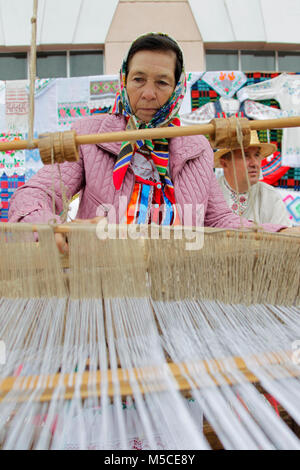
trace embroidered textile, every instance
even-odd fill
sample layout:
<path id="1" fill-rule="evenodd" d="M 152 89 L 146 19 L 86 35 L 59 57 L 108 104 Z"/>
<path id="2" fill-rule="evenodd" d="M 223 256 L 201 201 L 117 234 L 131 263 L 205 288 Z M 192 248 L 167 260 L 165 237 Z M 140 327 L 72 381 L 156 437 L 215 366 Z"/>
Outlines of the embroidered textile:
<path id="1" fill-rule="evenodd" d="M 203 123 L 208 122 L 216 116 L 216 108 L 215 103 L 222 102 L 220 96 L 206 83 L 201 78 L 191 87 L 191 93 L 192 113 L 181 116 L 182 124 L 189 125 L 202 122 Z M 279 129 L 272 130 L 262 130 L 258 131 L 259 138 L 261 142 L 267 142 L 275 144 L 280 155 L 276 157 L 276 165 L 272 166 L 268 164 L 268 178 L 267 182 L 272 181 L 273 186 L 288 188 L 286 187 L 295 188 L 297 181 L 293 177 L 288 179 L 281 179 L 286 172 L 289 166 L 283 166 L 281 161 L 282 139 L 283 130 Z M 244 108 L 240 108 L 248 119 L 271 119 L 281 117 L 282 113 L 278 100 L 271 98 L 256 101 L 248 99 L 243 102 Z M 239 90 L 241 94 L 244 88 L 250 85 L 259 84 L 270 80 L 279 76 L 279 73 L 266 73 L 257 72 L 253 73 L 246 73 L 247 81 L 245 85 Z M 269 174 L 272 167 L 274 170 L 274 175 Z M 240 101 L 236 100 L 237 104 Z M 278 165 L 280 161 L 280 168 Z"/>
<path id="2" fill-rule="evenodd" d="M 237 96 L 242 101 L 247 99 L 258 100 L 268 99 L 272 98 L 278 101 L 281 109 L 282 117 L 298 116 L 300 113 L 300 75 L 284 73 L 276 77 L 266 81 L 245 87 L 238 91 Z M 300 167 L 300 128 L 289 128 L 283 130 L 282 155 L 282 164 L 285 166 Z"/>
<path id="3" fill-rule="evenodd" d="M 39 169 L 43 167 L 43 163 L 41 159 L 40 154 L 38 149 L 26 149 L 25 152 L 25 180 L 26 182 L 33 176 L 37 173 Z M 34 135 L 34 139 L 38 138 L 38 135 L 35 131 Z M 27 140 L 28 136 L 26 133 L 23 138 Z"/>
<path id="4" fill-rule="evenodd" d="M 21 175 L 13 174 L 12 176 L 8 176 L 5 172 L 0 177 L 0 222 L 7 222 L 8 220 L 9 202 L 11 197 L 15 190 L 25 184 L 25 175 Z"/>
<path id="5" fill-rule="evenodd" d="M 6 81 L 6 124 L 7 128 L 4 130 L 19 132 L 26 132 L 28 129 L 28 124 L 29 102 L 28 97 L 27 88 L 28 80 L 17 80 L 15 81 Z"/>
<path id="6" fill-rule="evenodd" d="M 102 438 L 103 418 L 103 407 L 90 405 L 84 408 L 82 416 L 74 415 L 71 423 L 69 427 L 70 432 L 62 434 L 58 426 L 53 428 L 54 437 L 59 440 L 61 448 L 65 450 L 78 450 L 82 447 L 80 430 L 82 426 L 83 419 L 85 428 L 89 430 L 86 444 L 86 448 L 92 450 L 110 449 L 113 450 L 124 450 L 124 443 L 121 436 L 120 427 L 116 426 L 107 426 L 106 433 Z M 165 450 L 174 448 L 174 442 L 170 437 L 168 430 L 164 430 L 159 421 L 154 420 L 152 424 L 151 443 L 142 418 L 135 404 L 129 396 L 126 401 L 123 401 L 120 405 L 112 404 L 105 408 L 106 414 L 106 419 L 111 423 L 117 423 L 120 418 L 119 414 L 122 413 L 122 419 L 124 423 L 126 431 L 126 448 L 132 450 Z M 203 412 L 198 403 L 194 399 L 185 398 L 185 405 L 186 411 L 191 415 L 196 426 L 201 430 L 203 429 Z M 61 413 L 62 420 L 65 413 Z"/>
<path id="7" fill-rule="evenodd" d="M 1 177 L 4 173 L 8 176 L 12 176 L 14 174 L 21 175 L 25 174 L 25 150 L 12 150 L 8 151 L 0 151 L 0 175 Z M 0 133 L 0 142 L 8 142 L 21 140 L 25 137 L 20 133 Z"/>
<path id="8" fill-rule="evenodd" d="M 213 102 L 219 99 L 219 95 L 207 84 L 201 79 L 199 79 L 192 85 L 191 90 L 191 105 L 192 111 L 197 109 L 206 104 L 210 102 Z"/>
<path id="9" fill-rule="evenodd" d="M 56 79 L 37 79 L 35 82 L 35 105 L 34 130 L 37 136 L 40 134 L 47 132 L 55 132 L 59 130 L 58 125 L 57 102 L 57 83 Z"/>
<path id="10" fill-rule="evenodd" d="M 181 120 L 182 124 L 186 125 L 190 125 L 200 123 L 206 123 L 210 121 L 215 118 L 223 118 L 233 116 L 245 117 L 244 106 L 238 100 L 231 98 L 221 98 L 213 102 L 208 103 L 200 108 L 195 110 L 192 112 L 181 116 Z"/>
<path id="11" fill-rule="evenodd" d="M 89 88 L 89 106 L 90 114 L 95 114 L 99 113 L 108 112 L 112 109 L 115 99 L 116 94 L 119 90 L 119 84 L 117 75 L 113 75 L 100 78 L 94 77 L 90 79 Z"/>
<path id="12" fill-rule="evenodd" d="M 244 213 L 248 207 L 249 201 L 249 193 L 247 192 L 242 193 L 238 193 L 231 188 L 228 184 L 225 178 L 224 177 L 223 181 L 229 195 L 229 200 L 227 201 L 230 208 L 235 214 L 240 216 L 244 214 Z"/>
<path id="13" fill-rule="evenodd" d="M 230 98 L 234 96 L 239 89 L 247 82 L 247 77 L 243 72 L 237 71 L 214 71 L 210 72 L 205 72 L 201 79 L 208 84 L 222 97 L 226 97 Z"/>
<path id="14" fill-rule="evenodd" d="M 0 222 L 8 222 L 8 212 L 10 199 L 16 189 L 25 183 L 25 150 L 12 150 L 10 151 L 0 151 Z M 20 133 L 7 132 L 2 132 L 0 135 L 0 142 L 8 142 L 22 140 L 24 139 L 24 135 Z"/>
<path id="15" fill-rule="evenodd" d="M 84 102 L 78 102 L 76 103 L 62 103 L 58 104 L 58 124 L 61 130 L 65 130 L 70 129 L 73 122 L 80 118 L 84 118 L 90 114 L 88 105 Z"/>
<path id="16" fill-rule="evenodd" d="M 284 189 L 292 189 L 295 191 L 300 191 L 300 168 L 290 168 L 279 180 L 274 183 L 274 186 L 277 186 Z"/>
<path id="17" fill-rule="evenodd" d="M 275 152 L 273 155 L 262 160 L 261 165 L 262 178 L 261 181 L 269 184 L 273 184 L 285 174 L 289 169 L 289 167 L 282 166 L 282 160 L 280 152 Z"/>
<path id="18" fill-rule="evenodd" d="M 189 113 L 192 111 L 192 107 L 191 92 L 193 85 L 199 81 L 203 75 L 205 73 L 201 72 L 199 73 L 197 72 L 191 72 L 186 74 L 186 92 L 180 108 L 179 113 L 180 117 L 183 114 Z"/>
<path id="19" fill-rule="evenodd" d="M 278 190 L 281 194 L 283 201 L 286 206 L 287 212 L 289 213 L 289 217 L 293 225 L 299 225 L 300 227 L 300 197 L 298 192 L 284 189 L 278 189 Z"/>
<path id="20" fill-rule="evenodd" d="M 66 130 L 70 129 L 73 122 L 80 118 L 85 117 L 90 114 L 88 105 L 89 97 L 89 77 L 75 77 L 77 78 L 57 79 L 57 101 L 58 123 L 59 130 Z"/>
<path id="21" fill-rule="evenodd" d="M 287 205 L 287 210 L 292 214 L 293 218 L 296 222 L 298 225 L 300 222 L 300 198 L 299 196 L 296 198 Z"/>

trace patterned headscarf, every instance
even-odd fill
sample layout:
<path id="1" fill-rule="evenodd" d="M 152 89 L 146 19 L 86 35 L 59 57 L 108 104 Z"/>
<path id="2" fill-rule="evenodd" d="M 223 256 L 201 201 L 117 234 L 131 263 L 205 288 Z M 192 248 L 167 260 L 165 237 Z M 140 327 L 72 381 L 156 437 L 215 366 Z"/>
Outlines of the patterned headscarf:
<path id="1" fill-rule="evenodd" d="M 115 103 L 111 112 L 124 115 L 127 121 L 126 130 L 152 128 L 167 126 L 180 126 L 180 120 L 178 114 L 180 107 L 186 91 L 186 76 L 182 59 L 182 69 L 180 77 L 171 96 L 167 102 L 158 110 L 149 123 L 145 123 L 138 119 L 132 112 L 126 88 L 126 74 L 128 53 L 120 69 L 120 91 L 117 93 Z M 126 141 L 122 143 L 120 152 L 113 170 L 113 179 L 116 190 L 121 187 L 125 174 L 135 151 L 145 145 L 150 150 L 152 159 L 155 164 L 163 184 L 164 190 L 166 195 L 171 202 L 175 202 L 174 195 L 174 188 L 171 180 L 168 174 L 168 163 L 169 159 L 168 140 L 164 138 L 152 140 L 137 140 L 134 144 Z M 170 37 L 165 34 L 159 33 L 159 35 Z"/>

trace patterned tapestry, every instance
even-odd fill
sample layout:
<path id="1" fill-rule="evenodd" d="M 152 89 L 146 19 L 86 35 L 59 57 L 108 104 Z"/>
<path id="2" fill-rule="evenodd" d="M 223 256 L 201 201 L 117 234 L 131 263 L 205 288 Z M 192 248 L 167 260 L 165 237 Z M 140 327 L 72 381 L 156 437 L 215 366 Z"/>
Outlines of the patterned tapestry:
<path id="1" fill-rule="evenodd" d="M 300 199 L 299 192 L 289 190 L 288 188 L 284 189 L 279 189 L 280 192 L 281 190 L 283 202 L 285 203 L 288 214 L 291 221 L 294 225 L 300 225 Z"/>
<path id="2" fill-rule="evenodd" d="M 35 86 L 35 139 L 41 133 L 68 130 L 76 120 L 87 116 L 109 112 L 114 102 L 114 98 L 119 86 L 118 75 L 103 75 L 99 76 L 53 79 L 37 79 Z M 187 94 L 180 113 L 191 113 L 201 109 L 205 110 L 208 120 L 212 118 L 210 113 L 226 114 L 226 110 L 222 112 L 222 98 L 224 102 L 231 100 L 232 112 L 254 119 L 261 112 L 261 118 L 265 118 L 268 113 L 281 113 L 279 102 L 273 98 L 252 101 L 247 99 L 242 107 L 237 98 L 240 91 L 249 87 L 278 77 L 280 73 L 250 73 L 223 71 L 221 72 L 193 72 L 187 74 Z M 0 140 L 27 139 L 29 106 L 28 104 L 29 86 L 28 81 L 0 81 Z M 300 169 L 282 165 L 282 130 L 259 131 L 260 141 L 275 143 L 278 151 L 262 162 L 262 170 L 263 180 L 275 187 L 289 192 L 286 205 L 294 222 L 299 219 L 299 213 Z M 6 221 L 10 197 L 16 189 L 30 179 L 42 166 L 39 150 L 25 150 L 16 152 L 0 152 L 0 221 Z"/>
<path id="3" fill-rule="evenodd" d="M 35 85 L 35 100 L 34 139 L 41 133 L 69 130 L 76 120 L 93 114 L 109 112 L 114 102 L 115 94 L 118 88 L 118 75 L 102 76 L 50 79 L 37 79 Z M 28 136 L 29 108 L 29 83 L 26 79 L 18 81 L 0 81 L 0 141 L 26 140 Z M 6 222 L 8 217 L 9 201 L 14 191 L 34 176 L 43 165 L 38 149 L 30 150 L 0 152 L 0 222 Z"/>
<path id="4" fill-rule="evenodd" d="M 114 103 L 115 98 L 116 94 L 119 89 L 119 82 L 117 76 L 108 76 L 101 79 L 90 79 L 89 100 L 89 106 L 90 114 L 108 113 L 111 109 Z"/>
<path id="5" fill-rule="evenodd" d="M 191 109 L 195 112 L 209 103 L 217 103 L 221 98 L 225 96 L 237 99 L 237 92 L 245 87 L 263 82 L 278 77 L 281 73 L 245 73 L 246 81 L 238 81 L 235 72 L 209 72 L 209 79 L 205 79 L 205 74 L 191 86 Z M 282 135 L 283 131 L 280 129 L 276 130 L 263 130 L 258 132 L 261 142 L 267 142 L 274 143 L 277 147 L 277 152 L 272 156 L 262 162 L 262 169 L 263 181 L 279 188 L 290 189 L 296 191 L 300 191 L 300 181 L 299 168 L 293 168 L 281 165 Z M 273 99 L 266 99 L 262 100 L 256 100 L 256 102 L 269 108 L 280 110 L 280 106 L 277 100 Z M 237 87 L 241 84 L 240 88 Z"/>

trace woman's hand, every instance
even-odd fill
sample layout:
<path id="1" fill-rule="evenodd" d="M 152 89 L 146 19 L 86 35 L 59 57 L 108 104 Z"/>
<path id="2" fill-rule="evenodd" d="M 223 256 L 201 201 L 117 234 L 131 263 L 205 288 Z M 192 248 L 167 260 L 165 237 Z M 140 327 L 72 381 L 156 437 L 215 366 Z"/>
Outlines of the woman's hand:
<path id="1" fill-rule="evenodd" d="M 61 254 L 68 254 L 68 245 L 67 240 L 64 234 L 59 233 L 55 233 L 55 241 L 58 249 Z"/>
<path id="2" fill-rule="evenodd" d="M 296 227 L 291 227 L 284 229 L 280 230 L 280 233 L 284 233 L 288 235 L 292 235 L 299 236 L 300 234 L 300 226 L 294 226 Z"/>
<path id="3" fill-rule="evenodd" d="M 68 254 L 69 249 L 67 239 L 65 235 L 60 233 L 55 233 L 55 238 L 56 244 L 60 253 L 63 254 Z M 105 218 L 104 216 L 98 216 L 100 217 L 96 217 L 89 219 L 76 219 L 71 222 L 71 223 L 82 224 L 96 224 L 101 220 Z"/>

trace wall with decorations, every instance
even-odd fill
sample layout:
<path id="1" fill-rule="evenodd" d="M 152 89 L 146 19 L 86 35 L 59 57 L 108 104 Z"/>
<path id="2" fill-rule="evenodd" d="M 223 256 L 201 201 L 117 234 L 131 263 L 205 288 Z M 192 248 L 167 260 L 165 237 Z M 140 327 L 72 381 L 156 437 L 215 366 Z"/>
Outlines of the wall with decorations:
<path id="1" fill-rule="evenodd" d="M 183 125 L 188 125 L 207 122 L 215 117 L 224 117 L 232 115 L 244 116 L 250 119 L 262 119 L 296 115 L 300 115 L 300 75 L 281 73 L 244 73 L 240 71 L 219 71 L 217 72 L 195 72 L 187 74 L 187 94 L 181 110 L 181 120 Z M 35 80 L 35 119 L 34 123 L 35 137 L 42 133 L 50 131 L 62 131 L 70 129 L 75 120 L 98 113 L 108 113 L 114 102 L 115 93 L 118 89 L 118 75 L 103 75 L 89 77 L 46 79 Z M 262 180 L 274 186 L 281 194 L 292 222 L 296 225 L 300 224 L 300 128 L 283 130 L 259 131 L 259 137 L 262 142 L 276 143 L 277 151 L 262 162 Z M 0 141 L 8 141 L 26 139 L 28 133 L 29 89 L 27 80 L 0 81 Z M 37 149 L 17 151 L 0 152 L 0 221 L 5 223 L 8 219 L 9 201 L 14 191 L 32 177 L 43 166 Z"/>

